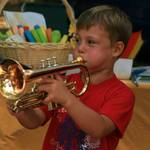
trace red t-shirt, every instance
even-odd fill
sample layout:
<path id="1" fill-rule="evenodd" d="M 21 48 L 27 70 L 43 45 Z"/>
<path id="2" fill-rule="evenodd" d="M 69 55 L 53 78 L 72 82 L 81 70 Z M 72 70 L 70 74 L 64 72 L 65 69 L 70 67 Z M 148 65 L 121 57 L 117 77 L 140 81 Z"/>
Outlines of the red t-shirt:
<path id="1" fill-rule="evenodd" d="M 123 135 L 127 126 L 128 125 L 132 115 L 134 103 L 134 95 L 130 89 L 123 83 L 117 79 L 115 75 L 112 78 L 100 84 L 94 85 L 90 84 L 86 93 L 85 93 L 79 98 L 83 103 L 94 110 L 100 114 L 106 115 L 108 117 L 113 121 L 116 126 L 116 130 L 102 139 L 97 139 L 92 137 L 81 130 L 69 116 L 64 108 L 58 109 L 60 110 L 50 111 L 45 107 L 40 108 L 45 114 L 48 121 L 51 116 L 52 118 L 44 142 L 43 146 L 43 150 L 114 150 L 117 145 L 119 140 Z M 74 75 L 71 79 L 76 78 L 77 82 L 78 80 L 77 85 L 80 90 L 82 84 L 78 75 Z"/>

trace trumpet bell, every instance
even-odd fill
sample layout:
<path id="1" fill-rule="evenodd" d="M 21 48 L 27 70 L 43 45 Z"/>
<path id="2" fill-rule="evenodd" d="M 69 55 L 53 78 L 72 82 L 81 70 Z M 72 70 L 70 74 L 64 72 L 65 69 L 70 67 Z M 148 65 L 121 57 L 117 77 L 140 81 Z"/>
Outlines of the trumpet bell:
<path id="1" fill-rule="evenodd" d="M 20 95 L 20 93 L 22 93 L 24 89 L 25 85 L 25 78 L 22 66 L 16 61 L 12 59 L 6 59 L 1 63 L 0 68 L 0 91 L 1 95 L 7 99 L 16 100 Z"/>

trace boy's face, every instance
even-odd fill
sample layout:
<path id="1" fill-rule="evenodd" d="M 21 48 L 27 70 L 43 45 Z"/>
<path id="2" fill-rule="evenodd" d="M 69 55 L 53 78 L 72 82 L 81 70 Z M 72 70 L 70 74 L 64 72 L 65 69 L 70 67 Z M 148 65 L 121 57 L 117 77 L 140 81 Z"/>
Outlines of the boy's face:
<path id="1" fill-rule="evenodd" d="M 74 52 L 75 56 L 75 57 L 80 56 L 87 62 L 86 64 L 90 72 L 101 71 L 107 69 L 112 69 L 114 62 L 113 51 L 114 47 L 111 44 L 108 33 L 102 28 L 101 28 L 98 26 L 92 26 L 92 27 L 87 30 L 88 29 L 82 29 L 77 31 L 77 46 Z"/>

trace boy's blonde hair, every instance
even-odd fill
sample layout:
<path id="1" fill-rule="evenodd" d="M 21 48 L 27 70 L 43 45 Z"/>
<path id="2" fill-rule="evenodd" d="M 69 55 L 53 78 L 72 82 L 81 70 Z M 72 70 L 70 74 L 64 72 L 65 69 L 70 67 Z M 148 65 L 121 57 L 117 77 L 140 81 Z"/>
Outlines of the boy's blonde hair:
<path id="1" fill-rule="evenodd" d="M 98 25 L 102 26 L 108 33 L 112 44 L 117 41 L 121 41 L 126 45 L 127 45 L 129 37 L 131 36 L 132 30 L 132 25 L 127 15 L 122 11 L 118 8 L 106 5 L 99 5 L 101 6 L 96 6 L 87 10 L 80 15 L 77 21 L 77 29 L 79 30 L 85 28 L 85 29 L 89 29 L 91 26 Z"/>

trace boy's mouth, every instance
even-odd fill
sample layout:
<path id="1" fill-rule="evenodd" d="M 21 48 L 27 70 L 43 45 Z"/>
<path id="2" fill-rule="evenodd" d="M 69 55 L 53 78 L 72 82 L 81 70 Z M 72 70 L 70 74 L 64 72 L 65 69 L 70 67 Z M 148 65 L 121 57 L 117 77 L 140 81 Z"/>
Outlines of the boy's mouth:
<path id="1" fill-rule="evenodd" d="M 74 58 L 76 59 L 80 58 L 79 59 L 81 58 L 83 63 L 86 65 L 87 65 L 87 60 L 83 57 L 84 56 L 78 55 Z"/>

